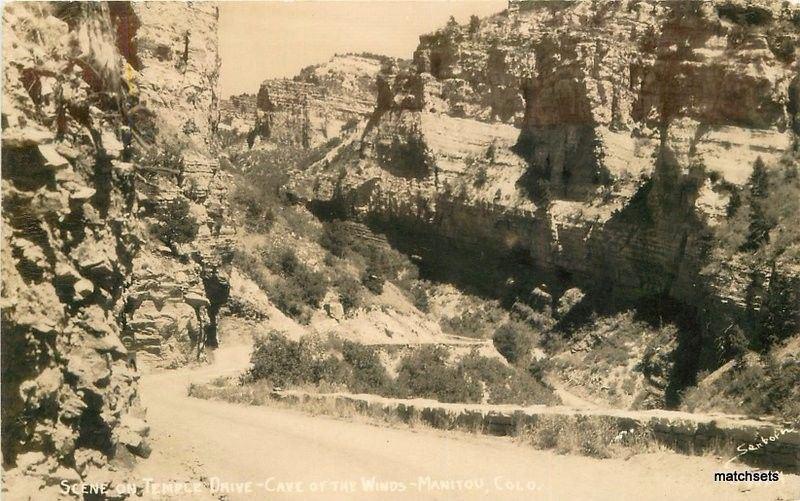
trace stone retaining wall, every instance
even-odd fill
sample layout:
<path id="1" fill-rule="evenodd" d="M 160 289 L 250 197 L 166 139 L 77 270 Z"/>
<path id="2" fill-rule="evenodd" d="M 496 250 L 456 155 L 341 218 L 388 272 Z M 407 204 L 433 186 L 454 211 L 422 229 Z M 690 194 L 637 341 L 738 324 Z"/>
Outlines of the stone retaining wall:
<path id="1" fill-rule="evenodd" d="M 420 422 L 439 429 L 458 429 L 499 436 L 516 436 L 535 425 L 544 416 L 583 420 L 588 423 L 613 423 L 620 431 L 634 429 L 651 433 L 659 443 L 680 453 L 695 454 L 725 450 L 733 451 L 731 457 L 751 445 L 756 448 L 739 457 L 742 462 L 752 466 L 775 469 L 786 472 L 800 473 L 800 431 L 785 425 L 733 416 L 703 415 L 661 410 L 641 411 L 607 410 L 581 410 L 560 406 L 540 406 L 520 407 L 508 405 L 451 404 L 422 399 L 390 399 L 372 395 L 318 394 L 287 390 L 270 394 L 271 399 L 288 403 L 312 403 L 316 401 L 343 408 L 351 408 L 362 414 L 390 419 L 398 419 L 405 423 Z"/>

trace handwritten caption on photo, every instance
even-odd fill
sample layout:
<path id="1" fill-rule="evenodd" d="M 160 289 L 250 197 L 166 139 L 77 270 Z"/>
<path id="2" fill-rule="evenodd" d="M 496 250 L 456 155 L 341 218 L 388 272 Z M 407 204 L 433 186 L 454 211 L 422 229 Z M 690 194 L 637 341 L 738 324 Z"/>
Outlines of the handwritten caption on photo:
<path id="1" fill-rule="evenodd" d="M 212 476 L 205 482 L 194 481 L 188 482 L 161 482 L 151 478 L 143 478 L 140 483 L 126 483 L 113 486 L 101 483 L 71 483 L 63 480 L 60 485 L 65 494 L 83 495 L 88 494 L 102 494 L 189 495 L 209 492 L 213 494 L 246 494 L 264 492 L 295 494 L 314 493 L 327 493 L 452 492 L 481 492 L 488 493 L 493 491 L 532 492 L 540 490 L 539 484 L 529 479 L 514 479 L 506 477 L 453 479 L 436 478 L 421 476 L 411 480 L 388 480 L 374 476 L 360 478 L 356 480 L 318 480 L 314 481 L 288 480 L 271 477 L 257 481 L 228 481 Z"/>

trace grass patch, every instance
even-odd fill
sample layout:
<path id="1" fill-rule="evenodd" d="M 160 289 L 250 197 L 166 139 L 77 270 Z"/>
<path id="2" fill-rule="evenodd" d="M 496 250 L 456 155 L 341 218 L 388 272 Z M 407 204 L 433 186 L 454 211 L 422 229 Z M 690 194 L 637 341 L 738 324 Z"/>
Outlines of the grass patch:
<path id="1" fill-rule="evenodd" d="M 524 428 L 518 437 L 519 441 L 539 449 L 552 450 L 559 454 L 573 454 L 599 458 L 626 457 L 635 454 L 662 450 L 651 431 L 634 427 L 623 428 L 618 419 L 600 416 L 564 415 L 539 415 L 534 423 Z"/>

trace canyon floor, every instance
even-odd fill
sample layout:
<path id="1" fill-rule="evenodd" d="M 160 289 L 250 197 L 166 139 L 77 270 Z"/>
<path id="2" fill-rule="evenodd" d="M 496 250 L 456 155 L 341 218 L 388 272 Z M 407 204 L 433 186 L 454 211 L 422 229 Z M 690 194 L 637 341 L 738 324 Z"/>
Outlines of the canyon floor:
<path id="1" fill-rule="evenodd" d="M 218 349 L 213 365 L 145 374 L 141 381 L 141 391 L 151 427 L 152 455 L 137 466 L 136 476 L 163 483 L 200 482 L 204 485 L 194 499 L 361 499 L 365 498 L 466 499 L 492 498 L 505 499 L 798 499 L 800 495 L 800 476 L 784 475 L 777 484 L 714 483 L 713 473 L 725 469 L 720 460 L 712 457 L 689 457 L 667 452 L 634 456 L 627 460 L 564 456 L 519 445 L 506 438 L 481 436 L 421 428 L 386 428 L 363 422 L 342 420 L 274 407 L 254 407 L 187 397 L 187 385 L 240 371 L 247 365 L 249 345 L 242 344 Z M 394 483 L 395 492 L 369 492 L 371 479 Z M 462 490 L 444 490 L 436 481 L 473 480 L 462 485 Z M 353 481 L 346 493 L 332 483 L 321 484 L 325 481 Z M 250 493 L 223 492 L 225 487 L 243 489 L 249 480 Z M 150 491 L 144 498 L 159 499 L 171 497 Z"/>

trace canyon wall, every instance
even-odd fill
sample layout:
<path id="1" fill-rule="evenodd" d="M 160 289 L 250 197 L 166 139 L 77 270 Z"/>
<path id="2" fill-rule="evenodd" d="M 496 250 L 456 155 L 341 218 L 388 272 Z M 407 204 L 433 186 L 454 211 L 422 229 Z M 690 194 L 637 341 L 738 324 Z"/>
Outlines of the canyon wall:
<path id="1" fill-rule="evenodd" d="M 59 482 L 123 482 L 132 454 L 146 456 L 148 427 L 137 394 L 137 352 L 143 344 L 142 311 L 148 305 L 159 315 L 178 309 L 189 322 L 213 315 L 215 302 L 224 295 L 224 281 L 213 265 L 220 253 L 219 244 L 187 244 L 186 248 L 165 248 L 150 235 L 154 210 L 170 198 L 187 198 L 198 225 L 205 226 L 208 235 L 222 226 L 209 215 L 219 203 L 224 184 L 211 157 L 210 133 L 216 128 L 216 8 L 213 4 L 109 3 L 18 3 L 4 6 L 4 87 L 2 117 L 2 236 L 2 405 L 4 490 L 13 489 L 15 496 L 56 498 L 63 493 Z M 166 269 L 171 281 L 154 276 Z M 180 162 L 164 162 L 173 152 Z M 183 276 L 172 268 L 185 268 Z"/>
<path id="2" fill-rule="evenodd" d="M 218 8 L 214 3 L 186 4 L 136 3 L 131 7 L 139 26 L 133 39 L 138 67 L 135 77 L 139 105 L 145 110 L 140 130 L 149 150 L 143 159 L 155 170 L 153 179 L 137 184 L 137 195 L 146 215 L 170 210 L 177 201 L 185 201 L 189 208 L 189 215 L 197 229 L 196 235 L 187 241 L 169 244 L 151 239 L 134 262 L 131 284 L 127 291 L 125 332 L 143 356 L 158 364 L 174 365 L 195 357 L 202 347 L 191 353 L 186 350 L 189 345 L 217 346 L 217 316 L 228 295 L 228 266 L 231 256 L 233 231 L 227 219 L 227 192 L 231 182 L 229 175 L 219 169 L 215 141 L 219 120 L 217 88 L 220 66 L 217 34 Z"/>
<path id="3" fill-rule="evenodd" d="M 397 64 L 392 58 L 367 54 L 347 54 L 335 56 L 327 62 L 305 68 L 293 79 L 272 79 L 264 81 L 255 97 L 246 95 L 232 97 L 223 106 L 223 133 L 246 136 L 250 147 L 259 144 L 309 148 L 317 147 L 353 128 L 357 122 L 370 115 L 374 107 L 376 88 L 376 77 L 382 67 L 391 67 Z"/>
<path id="4" fill-rule="evenodd" d="M 754 1 L 683 3 L 625 1 L 617 2 L 513 2 L 507 11 L 463 26 L 453 22 L 433 34 L 421 36 L 411 70 L 395 67 L 380 72 L 374 113 L 313 167 L 297 174 L 290 189 L 324 214 L 360 218 L 396 235 L 394 240 L 420 256 L 434 247 L 449 254 L 452 263 L 460 252 L 482 257 L 468 265 L 477 270 L 513 261 L 517 264 L 496 290 L 516 283 L 518 296 L 541 281 L 556 287 L 575 284 L 592 293 L 588 297 L 617 308 L 644 302 L 655 311 L 676 303 L 690 313 L 684 320 L 697 336 L 688 352 L 713 351 L 711 337 L 734 324 L 744 324 L 770 290 L 766 283 L 788 283 L 791 297 L 800 297 L 797 266 L 790 263 L 753 270 L 735 259 L 719 260 L 712 276 L 701 274 L 712 258 L 713 231 L 724 219 L 734 195 L 746 185 L 758 157 L 770 168 L 796 167 L 798 142 L 798 48 L 800 44 L 800 12 L 789 4 Z M 740 277 L 762 275 L 761 288 L 744 285 Z M 473 281 L 485 283 L 485 276 L 477 272 Z"/>

